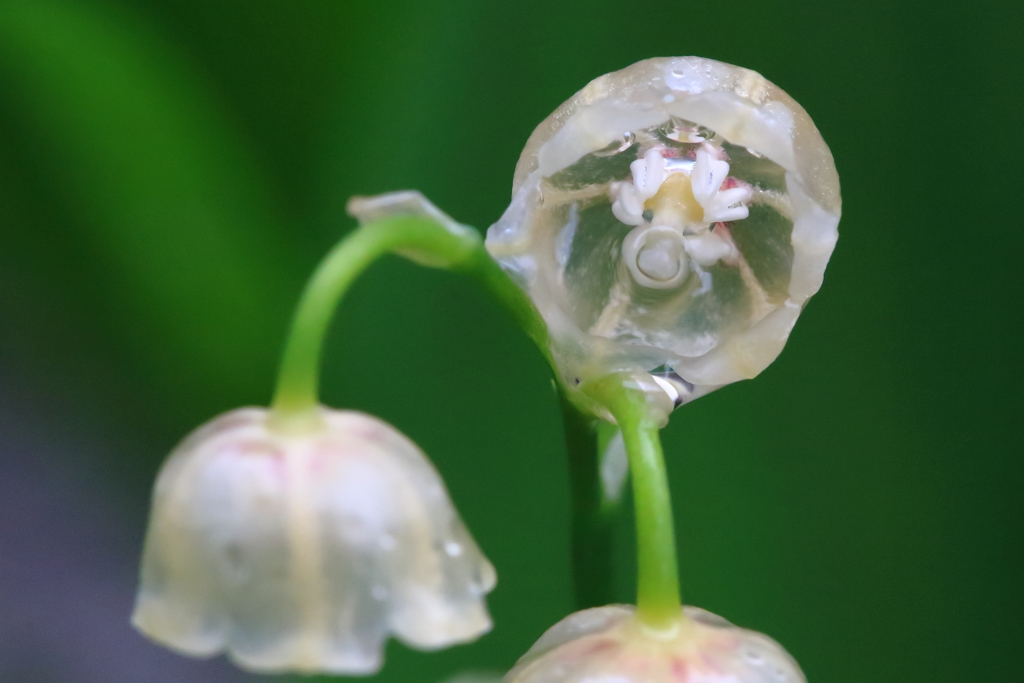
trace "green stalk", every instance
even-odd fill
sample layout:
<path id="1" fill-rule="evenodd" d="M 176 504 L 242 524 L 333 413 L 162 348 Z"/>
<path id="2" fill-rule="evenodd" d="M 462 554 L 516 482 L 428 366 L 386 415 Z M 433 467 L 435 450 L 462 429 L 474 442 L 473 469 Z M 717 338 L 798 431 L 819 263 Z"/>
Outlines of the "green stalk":
<path id="1" fill-rule="evenodd" d="M 600 473 L 598 422 L 594 419 L 585 417 L 568 399 L 563 392 L 559 392 L 568 458 L 570 477 L 571 511 L 571 562 L 576 610 L 580 610 L 614 603 L 614 586 L 612 566 L 612 523 L 615 510 L 605 499 Z"/>
<path id="2" fill-rule="evenodd" d="M 387 218 L 361 226 L 339 242 L 324 258 L 310 279 L 300 300 L 285 347 L 272 406 L 278 423 L 299 426 L 316 423 L 316 409 L 319 403 L 319 372 L 323 342 L 335 310 L 352 282 L 376 260 L 387 253 L 397 253 L 423 264 L 465 272 L 485 286 L 508 309 L 550 362 L 547 329 L 528 297 L 508 277 L 487 252 L 480 235 L 471 229 L 453 231 L 431 219 L 414 215 Z"/>
<path id="3" fill-rule="evenodd" d="M 608 409 L 622 431 L 632 479 L 637 535 L 638 575 L 637 616 L 642 622 L 654 629 L 670 629 L 680 619 L 681 609 L 674 526 L 670 495 L 659 434 L 662 416 L 653 413 L 643 390 L 624 386 L 621 376 L 609 376 L 593 383 L 583 389 Z"/>
<path id="4" fill-rule="evenodd" d="M 323 343 L 335 311 L 348 288 L 377 258 L 393 252 L 422 264 L 463 272 L 477 281 L 504 305 L 538 348 L 558 376 L 551 354 L 548 329 L 527 295 L 508 276 L 486 251 L 482 239 L 474 230 L 454 231 L 426 217 L 410 215 L 388 218 L 363 225 L 341 240 L 323 259 L 310 279 L 300 300 L 284 350 L 272 406 L 276 427 L 288 430 L 307 430 L 319 424 L 319 374 Z M 611 523 L 615 508 L 603 497 L 596 421 L 582 414 L 563 386 L 558 387 L 569 455 L 572 503 L 572 561 L 577 604 L 580 609 L 612 603 Z"/>

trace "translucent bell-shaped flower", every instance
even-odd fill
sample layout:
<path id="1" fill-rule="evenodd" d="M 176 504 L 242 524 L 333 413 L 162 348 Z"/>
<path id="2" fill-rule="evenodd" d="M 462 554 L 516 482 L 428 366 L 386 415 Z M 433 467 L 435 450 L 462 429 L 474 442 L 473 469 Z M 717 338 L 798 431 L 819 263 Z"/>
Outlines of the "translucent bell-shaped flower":
<path id="1" fill-rule="evenodd" d="M 505 677 L 507 683 L 806 683 L 798 665 L 779 644 L 765 635 L 736 627 L 719 617 L 695 607 L 685 607 L 676 627 L 669 632 L 651 632 L 634 617 L 634 607 L 614 605 L 575 612 L 548 630 Z"/>
<path id="2" fill-rule="evenodd" d="M 275 430 L 268 409 L 244 408 L 222 415 L 190 435 L 167 460 L 156 483 L 133 624 L 149 637 L 187 655 L 205 657 L 224 651 L 243 668 L 264 672 L 290 670 L 364 674 L 380 669 L 383 643 L 391 633 L 415 648 L 434 649 L 474 639 L 491 628 L 483 596 L 495 585 L 495 572 L 459 519 L 439 475 L 417 446 L 388 424 L 362 413 L 320 409 L 321 426 L 298 435 Z"/>
<path id="3" fill-rule="evenodd" d="M 788 95 L 755 72 L 708 59 L 687 57 L 650 59 L 594 80 L 539 125 L 528 141 L 516 168 L 512 204 L 487 234 L 487 248 L 533 300 L 551 330 L 555 360 L 566 387 L 612 372 L 648 371 L 671 383 L 680 404 L 728 383 L 755 376 L 778 356 L 804 304 L 819 288 L 836 240 L 840 209 L 839 184 L 831 153 L 807 113 Z"/>

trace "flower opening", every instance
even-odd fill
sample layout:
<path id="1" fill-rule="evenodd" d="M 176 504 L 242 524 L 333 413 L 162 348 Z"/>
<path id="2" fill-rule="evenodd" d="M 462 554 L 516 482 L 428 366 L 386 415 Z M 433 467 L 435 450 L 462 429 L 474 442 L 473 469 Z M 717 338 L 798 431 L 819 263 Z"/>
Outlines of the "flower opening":
<path id="1" fill-rule="evenodd" d="M 566 388 L 613 372 L 671 372 L 692 389 L 679 402 L 684 403 L 726 384 L 755 376 L 777 357 L 807 299 L 817 292 L 836 240 L 840 208 L 839 183 L 830 152 L 807 113 L 785 93 L 753 71 L 698 57 L 649 59 L 594 80 L 537 127 L 521 155 L 514 180 L 512 204 L 487 233 L 487 249 L 530 296 L 550 328 L 555 362 Z"/>

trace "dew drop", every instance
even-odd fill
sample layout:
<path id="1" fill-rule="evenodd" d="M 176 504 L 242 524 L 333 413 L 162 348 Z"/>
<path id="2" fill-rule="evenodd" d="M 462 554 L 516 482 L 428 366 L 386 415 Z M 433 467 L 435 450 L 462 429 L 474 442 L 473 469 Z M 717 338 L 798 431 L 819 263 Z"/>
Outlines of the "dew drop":
<path id="1" fill-rule="evenodd" d="M 674 408 L 677 408 L 690 400 L 692 394 L 695 388 L 694 385 L 683 378 L 669 367 L 664 365 L 649 371 L 654 380 L 669 396 L 673 400 Z"/>
<path id="2" fill-rule="evenodd" d="M 713 131 L 700 125 L 695 132 L 690 133 L 689 138 L 688 138 L 690 142 L 697 143 L 713 139 L 717 134 Z"/>
<path id="3" fill-rule="evenodd" d="M 632 132 L 625 132 L 621 139 L 613 142 L 600 150 L 593 152 L 593 155 L 599 157 L 607 157 L 614 156 L 629 149 L 633 144 L 635 140 L 635 134 Z"/>
<path id="4" fill-rule="evenodd" d="M 714 138 L 716 133 L 712 130 L 700 125 L 677 117 L 672 116 L 658 128 L 658 133 L 667 141 L 685 144 L 697 144 Z"/>
<path id="5" fill-rule="evenodd" d="M 445 544 L 444 548 L 446 553 L 451 557 L 458 557 L 462 554 L 463 550 L 462 546 L 458 542 L 450 541 Z"/>
<path id="6" fill-rule="evenodd" d="M 677 141 L 681 138 L 679 136 L 682 128 L 686 127 L 683 121 L 672 115 L 668 120 L 659 126 L 658 131 L 661 135 L 670 140 Z"/>

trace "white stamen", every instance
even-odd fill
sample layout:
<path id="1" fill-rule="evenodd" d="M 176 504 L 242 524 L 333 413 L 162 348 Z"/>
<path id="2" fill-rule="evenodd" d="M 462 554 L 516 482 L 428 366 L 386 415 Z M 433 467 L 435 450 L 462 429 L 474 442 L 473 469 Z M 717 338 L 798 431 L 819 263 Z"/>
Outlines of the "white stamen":
<path id="1" fill-rule="evenodd" d="M 752 195 L 750 188 L 739 186 L 724 190 L 719 192 L 715 198 L 714 202 L 724 207 L 733 208 L 749 200 Z"/>
<path id="2" fill-rule="evenodd" d="M 627 225 L 640 225 L 644 223 L 643 214 L 643 202 L 637 195 L 636 189 L 632 183 L 626 182 L 612 184 L 612 193 L 615 198 L 612 204 L 612 212 L 618 220 Z"/>
<path id="3" fill-rule="evenodd" d="M 699 235 L 683 237 L 683 245 L 686 252 L 695 263 L 705 267 L 713 265 L 721 259 L 727 258 L 733 255 L 735 249 L 731 243 L 718 234 L 709 231 Z"/>
<path id="4" fill-rule="evenodd" d="M 643 158 L 632 162 L 630 166 L 637 193 L 641 200 L 646 200 L 656 194 L 665 178 L 665 160 L 657 150 L 652 149 L 647 151 Z"/>
<path id="5" fill-rule="evenodd" d="M 727 178 L 730 167 L 728 162 L 715 158 L 713 151 L 706 145 L 697 150 L 691 178 L 691 184 L 694 196 L 704 211 L 704 222 L 709 223 L 740 220 L 748 217 L 749 211 L 745 204 L 751 197 L 750 189 L 742 186 L 730 188 L 722 191 L 721 187 Z"/>
<path id="6" fill-rule="evenodd" d="M 696 151 L 696 158 L 691 179 L 693 195 L 702 206 L 707 205 L 718 191 L 728 174 L 729 170 L 729 163 L 713 157 L 713 152 L 709 152 L 706 145 Z"/>
<path id="7" fill-rule="evenodd" d="M 705 219 L 715 222 L 725 222 L 746 219 L 749 215 L 749 209 L 745 206 L 740 206 L 721 209 L 711 207 L 705 211 Z"/>

